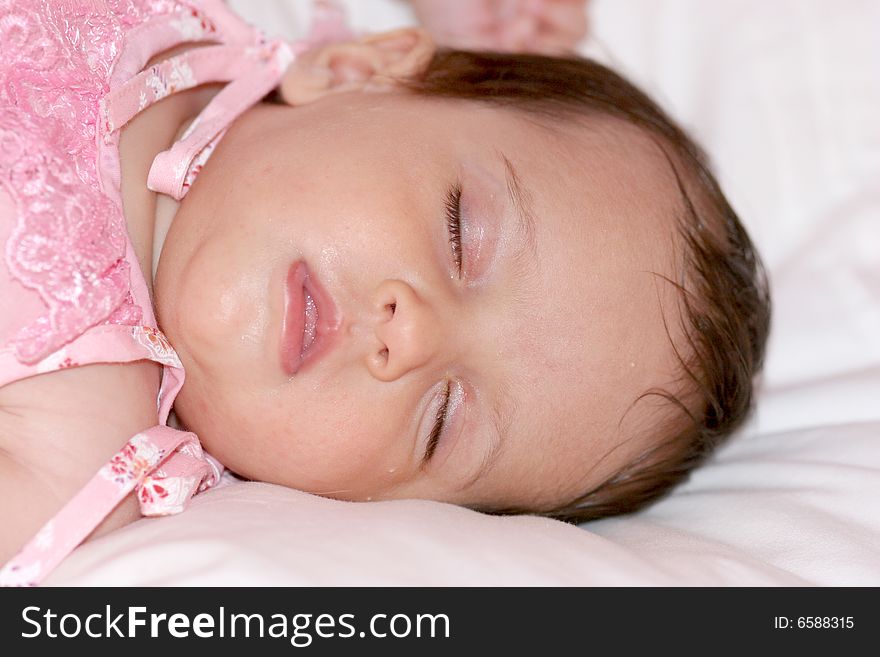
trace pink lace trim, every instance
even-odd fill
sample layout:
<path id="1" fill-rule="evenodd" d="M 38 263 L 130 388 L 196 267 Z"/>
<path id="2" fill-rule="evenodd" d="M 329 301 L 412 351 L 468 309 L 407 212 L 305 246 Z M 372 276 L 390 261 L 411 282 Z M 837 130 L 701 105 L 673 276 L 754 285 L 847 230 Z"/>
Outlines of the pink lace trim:
<path id="1" fill-rule="evenodd" d="M 141 323 L 142 311 L 131 296 L 130 268 L 125 258 L 127 237 L 122 210 L 101 191 L 96 163 L 100 100 L 107 92 L 112 65 L 122 46 L 123 35 L 133 26 L 159 14 L 178 14 L 182 37 L 200 21 L 198 11 L 173 0 L 36 0 L 26 3 L 0 0 L 0 183 L 16 204 L 18 221 L 6 245 L 6 263 L 11 274 L 27 288 L 39 293 L 48 311 L 18 333 L 12 341 L 18 361 L 33 364 L 100 322 L 130 325 Z"/>

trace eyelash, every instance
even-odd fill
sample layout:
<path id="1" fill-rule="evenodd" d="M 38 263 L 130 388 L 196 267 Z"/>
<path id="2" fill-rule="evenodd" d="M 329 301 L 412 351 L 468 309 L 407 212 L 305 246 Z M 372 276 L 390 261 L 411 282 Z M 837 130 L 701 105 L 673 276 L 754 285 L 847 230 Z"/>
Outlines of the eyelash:
<path id="1" fill-rule="evenodd" d="M 447 410 L 450 400 L 451 384 L 447 380 L 443 397 L 443 401 L 437 410 L 435 422 L 430 433 L 425 452 L 423 463 L 427 463 L 432 458 L 437 445 L 445 423 Z"/>
<path id="2" fill-rule="evenodd" d="M 461 217 L 461 185 L 457 182 L 447 192 L 445 202 L 446 225 L 449 236 L 449 241 L 459 278 L 462 272 Z M 447 380 L 442 402 L 436 413 L 436 418 L 428 439 L 423 462 L 428 462 L 432 457 L 441 436 L 446 419 L 446 415 L 450 399 L 451 385 Z"/>
<path id="3" fill-rule="evenodd" d="M 462 273 L 461 218 L 461 187 L 459 183 L 456 183 L 448 190 L 445 201 L 446 221 L 449 237 L 449 241 L 459 277 Z"/>

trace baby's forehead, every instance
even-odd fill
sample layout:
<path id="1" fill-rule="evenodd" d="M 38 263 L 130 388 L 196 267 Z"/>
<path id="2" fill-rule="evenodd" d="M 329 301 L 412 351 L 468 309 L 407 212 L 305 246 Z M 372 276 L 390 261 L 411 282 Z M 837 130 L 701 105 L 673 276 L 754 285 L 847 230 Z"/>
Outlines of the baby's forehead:
<path id="1" fill-rule="evenodd" d="M 566 117 L 556 121 L 543 120 L 532 124 L 530 153 L 523 155 L 539 192 L 538 206 L 542 204 L 545 222 L 568 236 L 573 252 L 578 244 L 588 249 L 598 240 L 618 243 L 617 254 L 642 259 L 647 248 L 654 255 L 664 252 L 670 259 L 680 238 L 680 222 L 684 204 L 670 157 L 661 139 L 630 123 L 602 114 Z"/>
<path id="2" fill-rule="evenodd" d="M 526 337 L 502 348 L 518 373 L 522 418 L 515 428 L 525 446 L 531 441 L 544 446 L 546 457 L 540 465 L 531 462 L 518 481 L 537 476 L 541 485 L 551 484 L 561 469 L 571 468 L 569 481 L 581 476 L 605 454 L 616 450 L 591 476 L 606 474 L 624 463 L 643 447 L 637 440 L 620 447 L 635 427 L 655 421 L 657 410 L 651 403 L 632 405 L 648 389 L 674 389 L 681 371 L 671 341 L 678 338 L 676 288 L 667 282 L 679 279 L 673 257 L 678 239 L 675 177 L 660 147 L 638 129 L 616 121 L 553 128 L 553 156 L 525 156 L 535 189 L 534 194 L 539 276 L 534 298 L 537 312 L 524 314 L 512 334 Z"/>
<path id="3" fill-rule="evenodd" d="M 565 164 L 571 177 L 576 179 L 579 174 L 586 177 L 598 189 L 606 189 L 609 193 L 625 191 L 627 198 L 634 201 L 647 195 L 655 206 L 659 200 L 673 201 L 677 195 L 677 185 L 663 141 L 643 128 L 620 118 L 596 112 L 581 115 L 567 114 L 554 121 L 545 121 L 549 140 L 555 140 L 555 150 Z"/>

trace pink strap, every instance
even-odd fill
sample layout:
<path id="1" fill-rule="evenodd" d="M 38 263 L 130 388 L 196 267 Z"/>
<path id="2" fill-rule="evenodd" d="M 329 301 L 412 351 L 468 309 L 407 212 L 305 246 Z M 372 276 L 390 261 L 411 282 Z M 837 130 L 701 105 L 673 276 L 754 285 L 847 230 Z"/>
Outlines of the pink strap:
<path id="1" fill-rule="evenodd" d="M 112 131 L 120 130 L 134 117 L 167 96 L 202 84 L 234 80 L 248 71 L 254 65 L 244 54 L 253 48 L 237 45 L 211 45 L 207 46 L 195 46 L 191 49 L 169 58 L 142 71 L 126 82 L 108 93 L 102 100 L 105 118 Z"/>
<path id="2" fill-rule="evenodd" d="M 277 86 L 293 55 L 289 46 L 281 41 L 274 41 L 258 48 L 248 48 L 245 52 L 228 50 L 222 53 L 223 58 L 237 58 L 235 65 L 249 68 L 217 94 L 203 110 L 181 139 L 169 149 L 158 154 L 154 160 L 148 176 L 148 188 L 180 200 L 188 189 L 187 178 L 196 157 L 239 116 Z"/>
<path id="3" fill-rule="evenodd" d="M 143 515 L 161 515 L 179 512 L 192 495 L 215 484 L 221 476 L 214 462 L 205 459 L 195 434 L 174 430 L 161 424 L 135 435 L 126 444 L 19 552 L 15 557 L 0 569 L 0 586 L 35 586 L 94 530 L 113 509 L 136 487 Z"/>

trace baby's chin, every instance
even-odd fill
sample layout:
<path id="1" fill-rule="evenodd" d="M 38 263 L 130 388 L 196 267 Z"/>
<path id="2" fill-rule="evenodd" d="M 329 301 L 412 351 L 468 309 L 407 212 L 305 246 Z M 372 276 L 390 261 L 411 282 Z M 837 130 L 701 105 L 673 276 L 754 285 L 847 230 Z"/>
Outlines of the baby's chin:
<path id="1" fill-rule="evenodd" d="M 243 477 L 250 479 L 242 465 L 236 448 L 228 430 L 223 429 L 224 425 L 229 428 L 232 418 L 225 417 L 202 396 L 191 392 L 193 382 L 183 385 L 174 403 L 173 412 L 177 428 L 196 434 L 203 449 L 219 461 L 228 469 Z"/>
<path id="2" fill-rule="evenodd" d="M 203 450 L 219 461 L 225 468 L 241 478 L 282 485 L 294 488 L 303 488 L 290 478 L 289 468 L 271 455 L 275 446 L 267 442 L 268 435 L 259 419 L 254 416 L 239 417 L 222 411 L 210 401 L 211 397 L 201 395 L 194 391 L 191 381 L 189 389 L 185 383 L 175 401 L 174 413 L 181 429 L 194 433 L 198 438 Z"/>

